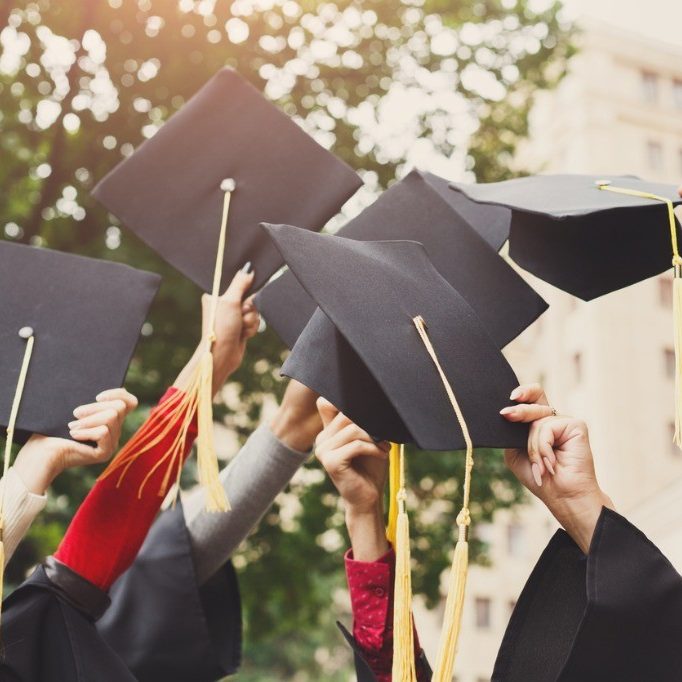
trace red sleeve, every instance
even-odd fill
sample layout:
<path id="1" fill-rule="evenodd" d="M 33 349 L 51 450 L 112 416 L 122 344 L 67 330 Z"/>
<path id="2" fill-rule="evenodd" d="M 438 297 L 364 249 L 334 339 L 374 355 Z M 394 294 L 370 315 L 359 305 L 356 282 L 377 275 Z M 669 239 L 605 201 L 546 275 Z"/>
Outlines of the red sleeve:
<path id="1" fill-rule="evenodd" d="M 161 441 L 142 454 L 121 480 L 116 474 L 98 480 L 76 513 L 56 553 L 55 558 L 101 589 L 106 591 L 113 583 L 133 562 L 159 510 L 167 490 L 161 490 L 166 468 L 160 465 L 147 482 L 140 497 L 140 485 L 155 464 L 162 458 L 178 435 L 180 426 L 179 422 Z M 150 414 L 146 423 L 166 414 L 164 403 L 179 390 L 171 387 Z M 197 433 L 195 418 L 188 431 L 184 446 L 184 458 L 188 455 Z"/>
<path id="2" fill-rule="evenodd" d="M 393 597 L 395 566 L 395 555 L 393 549 L 374 562 L 355 561 L 350 549 L 345 556 L 346 574 L 349 588 L 353 618 L 353 636 L 365 655 L 365 659 L 375 676 L 378 682 L 391 682 L 393 651 Z M 414 636 L 415 658 L 418 659 L 421 650 L 415 628 Z M 418 664 L 417 675 L 419 682 L 426 682 L 427 678 Z"/>

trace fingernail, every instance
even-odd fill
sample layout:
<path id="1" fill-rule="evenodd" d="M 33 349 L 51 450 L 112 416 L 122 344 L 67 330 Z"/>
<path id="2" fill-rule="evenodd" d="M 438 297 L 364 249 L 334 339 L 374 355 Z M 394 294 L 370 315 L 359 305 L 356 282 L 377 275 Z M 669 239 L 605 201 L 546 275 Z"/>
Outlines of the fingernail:
<path id="1" fill-rule="evenodd" d="M 544 457 L 543 460 L 549 472 L 554 476 L 555 474 L 555 470 L 553 465 L 549 459 L 549 458 Z"/>
<path id="2" fill-rule="evenodd" d="M 80 425 L 80 421 L 76 420 L 76 421 L 69 422 L 67 425 L 70 430 L 72 430 L 77 429 Z"/>
<path id="3" fill-rule="evenodd" d="M 500 410 L 500 414 L 503 415 L 507 415 L 512 414 L 514 413 L 516 408 L 513 406 L 509 406 Z"/>
<path id="4" fill-rule="evenodd" d="M 245 274 L 249 274 L 251 271 L 252 266 L 251 261 L 247 261 L 244 265 L 241 270 L 241 272 Z"/>
<path id="5" fill-rule="evenodd" d="M 82 407 L 78 407 L 74 409 L 73 414 L 76 418 L 79 418 L 82 413 Z"/>
<path id="6" fill-rule="evenodd" d="M 510 400 L 516 400 L 520 397 L 522 392 L 520 387 L 516 387 L 511 393 L 510 396 Z"/>
<path id="7" fill-rule="evenodd" d="M 540 487 L 542 487 L 542 477 L 540 472 L 540 468 L 538 464 L 534 462 L 531 466 L 532 474 L 536 484 Z"/>

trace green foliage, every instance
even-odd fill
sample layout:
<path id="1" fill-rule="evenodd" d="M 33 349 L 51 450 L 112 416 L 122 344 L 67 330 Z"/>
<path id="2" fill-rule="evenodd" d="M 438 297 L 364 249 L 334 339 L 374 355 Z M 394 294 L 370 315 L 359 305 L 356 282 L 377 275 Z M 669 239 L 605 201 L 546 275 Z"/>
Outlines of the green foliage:
<path id="1" fill-rule="evenodd" d="M 36 1 L 0 4 L 0 159 L 0 237 L 124 262 L 160 273 L 165 277 L 126 383 L 146 406 L 153 403 L 192 353 L 199 329 L 198 291 L 102 210 L 88 195 L 95 182 L 152 132 L 221 66 L 231 65 L 364 176 L 370 193 L 386 187 L 405 170 L 407 156 L 425 143 L 433 156 L 451 158 L 452 174 L 468 170 L 482 181 L 509 177 L 511 156 L 528 129 L 528 114 L 536 90 L 556 85 L 571 53 L 570 30 L 561 20 L 560 1 L 547 0 L 542 10 L 537 0 L 337 0 L 328 3 L 309 0 L 237 0 L 232 3 L 209 0 L 83 0 L 79 2 Z M 245 680 L 292 679 L 341 679 L 348 659 L 338 653 L 330 602 L 336 589 L 342 587 L 343 520 L 334 491 L 312 463 L 281 499 L 238 555 L 247 617 Z M 412 493 L 415 587 L 435 604 L 439 573 L 449 564 L 463 458 L 457 453 L 412 453 L 409 464 Z M 280 396 L 283 386 L 276 373 L 284 353 L 273 332 L 264 333 L 253 340 L 247 360 L 233 379 L 242 399 L 222 411 L 227 423 L 245 437 L 258 421 L 265 396 Z M 67 472 L 58 480 L 47 512 L 38 520 L 13 563 L 9 577 L 15 584 L 37 558 L 54 548 L 66 524 L 98 472 Z M 519 502 L 521 492 L 504 468 L 499 453 L 478 452 L 474 483 L 474 523 L 490 518 L 493 508 Z M 396 91 L 407 92 L 415 106 L 402 131 L 385 137 L 386 106 Z M 474 543 L 475 556 L 483 557 L 483 548 Z"/>

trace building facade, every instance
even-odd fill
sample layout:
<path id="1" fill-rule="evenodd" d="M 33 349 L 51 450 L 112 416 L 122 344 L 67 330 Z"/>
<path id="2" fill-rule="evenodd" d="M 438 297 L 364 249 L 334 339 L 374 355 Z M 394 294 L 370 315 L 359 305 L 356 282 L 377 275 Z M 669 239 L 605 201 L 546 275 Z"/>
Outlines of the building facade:
<path id="1" fill-rule="evenodd" d="M 505 351 L 522 382 L 541 381 L 552 403 L 560 412 L 580 417 L 588 423 L 600 482 L 620 510 L 653 539 L 682 570 L 682 452 L 673 445 L 674 415 L 673 407 L 674 363 L 672 328 L 672 281 L 668 273 L 586 304 L 528 275 L 529 279 L 551 305 L 547 313 Z M 581 48 L 562 84 L 554 92 L 542 93 L 533 111 L 530 138 L 518 154 L 518 165 L 531 173 L 627 173 L 658 181 L 682 184 L 682 45 L 666 45 L 595 23 L 586 23 L 579 38 Z M 457 682 L 488 682 L 496 655 L 513 604 L 556 524 L 542 505 L 534 501 L 514 512 L 498 513 L 494 524 L 479 531 L 491 545 L 491 566 L 471 568 L 456 673 Z M 417 611 L 416 620 L 431 661 L 435 657 L 442 612 Z M 667 230 L 667 223 L 650 227 Z"/>

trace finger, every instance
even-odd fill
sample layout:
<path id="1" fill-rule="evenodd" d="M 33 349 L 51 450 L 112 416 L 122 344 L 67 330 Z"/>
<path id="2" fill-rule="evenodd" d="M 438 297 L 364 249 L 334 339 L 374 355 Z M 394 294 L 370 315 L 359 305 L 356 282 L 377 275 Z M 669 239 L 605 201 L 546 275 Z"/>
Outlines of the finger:
<path id="1" fill-rule="evenodd" d="M 556 474 L 557 459 L 554 451 L 555 435 L 551 421 L 548 421 L 540 426 L 538 436 L 538 450 L 547 468 L 552 475 Z"/>
<path id="2" fill-rule="evenodd" d="M 678 194 L 679 194 L 681 198 L 682 196 L 682 185 L 680 185 L 680 187 L 678 189 Z"/>
<path id="3" fill-rule="evenodd" d="M 242 313 L 246 313 L 257 310 L 254 301 L 256 295 L 250 295 L 244 302 L 242 306 Z"/>
<path id="4" fill-rule="evenodd" d="M 70 434 L 73 439 L 77 441 L 91 441 L 97 443 L 98 449 L 101 441 L 109 434 L 109 429 L 105 424 L 91 428 L 75 429 L 70 431 Z"/>
<path id="5" fill-rule="evenodd" d="M 255 275 L 254 271 L 247 273 L 240 269 L 235 275 L 226 291 L 221 298 L 228 301 L 241 304 L 246 294 L 253 283 Z"/>
<path id="6" fill-rule="evenodd" d="M 243 314 L 242 319 L 243 325 L 245 329 L 251 327 L 255 328 L 256 331 L 259 325 L 260 315 L 256 310 Z"/>
<path id="7" fill-rule="evenodd" d="M 318 411 L 322 420 L 325 431 L 331 423 L 340 413 L 338 409 L 334 405 L 324 398 L 321 397 L 317 399 L 316 403 Z"/>
<path id="8" fill-rule="evenodd" d="M 540 422 L 533 422 L 530 428 L 527 452 L 531 465 L 531 469 L 536 485 L 542 487 L 542 478 L 546 472 L 546 468 L 539 451 L 538 442 L 538 436 L 540 428 Z"/>
<path id="9" fill-rule="evenodd" d="M 112 407 L 107 408 L 75 421 L 70 422 L 68 426 L 70 430 L 77 430 L 95 427 L 104 425 L 109 426 L 118 427 L 119 421 L 121 416 L 119 411 Z"/>
<path id="10" fill-rule="evenodd" d="M 510 400 L 526 403 L 537 403 L 546 405 L 550 404 L 541 385 L 537 383 L 528 384 L 522 385 L 513 390 L 510 396 Z"/>
<path id="11" fill-rule="evenodd" d="M 128 411 L 128 405 L 123 400 L 117 399 L 118 400 L 105 401 L 87 404 L 76 408 L 73 413 L 77 419 L 83 419 L 102 412 L 106 412 L 113 409 L 117 414 L 117 417 L 124 418 Z"/>
<path id="12" fill-rule="evenodd" d="M 324 448 L 328 451 L 338 449 L 351 442 L 356 441 L 363 441 L 375 445 L 375 443 L 370 436 L 353 422 L 348 422 L 335 433 L 331 434 L 324 442 Z"/>
<path id="13" fill-rule="evenodd" d="M 105 402 L 113 400 L 121 400 L 126 404 L 129 411 L 131 411 L 138 406 L 138 401 L 137 397 L 123 388 L 119 388 L 115 389 L 110 389 L 102 392 L 96 396 L 96 402 Z"/>
<path id="14" fill-rule="evenodd" d="M 329 452 L 325 458 L 321 460 L 326 470 L 332 475 L 341 471 L 349 466 L 357 457 L 368 456 L 383 461 L 388 460 L 388 453 L 383 450 L 373 443 L 369 443 L 365 441 L 353 441 L 337 449 Z"/>
<path id="15" fill-rule="evenodd" d="M 526 404 L 522 404 L 506 407 L 501 410 L 500 414 L 505 417 L 508 421 L 515 422 L 529 423 L 553 415 L 553 409 L 547 405 L 541 404 Z"/>

